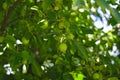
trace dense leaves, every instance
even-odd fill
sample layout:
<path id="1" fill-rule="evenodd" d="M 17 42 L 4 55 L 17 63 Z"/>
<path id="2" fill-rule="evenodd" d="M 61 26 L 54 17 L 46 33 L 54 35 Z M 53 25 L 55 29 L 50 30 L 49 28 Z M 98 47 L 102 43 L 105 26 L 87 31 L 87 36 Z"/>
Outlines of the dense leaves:
<path id="1" fill-rule="evenodd" d="M 119 1 L 111 0 L 1 0 L 0 3 L 0 64 L 0 80 L 40 80 L 120 80 L 120 56 L 119 52 L 120 48 L 120 23 L 119 25 L 120 19 L 119 17 L 120 13 L 120 6 Z M 107 27 L 108 31 L 105 31 L 105 27 Z M 108 30 L 111 26 L 112 30 Z"/>

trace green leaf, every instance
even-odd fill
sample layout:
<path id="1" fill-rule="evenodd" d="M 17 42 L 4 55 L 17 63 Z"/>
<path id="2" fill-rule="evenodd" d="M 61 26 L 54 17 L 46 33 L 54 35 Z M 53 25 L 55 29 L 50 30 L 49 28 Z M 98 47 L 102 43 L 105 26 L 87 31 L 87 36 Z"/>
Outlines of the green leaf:
<path id="1" fill-rule="evenodd" d="M 42 3 L 42 7 L 44 11 L 49 10 L 51 7 L 52 2 L 53 4 L 53 0 L 44 0 Z"/>
<path id="2" fill-rule="evenodd" d="M 73 79 L 72 75 L 68 73 L 64 73 L 63 76 L 63 80 L 73 80 Z"/>
<path id="3" fill-rule="evenodd" d="M 13 44 L 16 43 L 16 38 L 15 40 L 14 36 L 8 35 L 5 37 L 5 42 Z"/>
<path id="4" fill-rule="evenodd" d="M 26 14 L 27 5 L 26 7 L 25 5 L 21 11 L 21 15 L 24 17 Z"/>
<path id="5" fill-rule="evenodd" d="M 86 77 L 80 72 L 71 72 L 69 73 L 73 76 L 74 80 L 82 80 Z"/>
<path id="6" fill-rule="evenodd" d="M 120 80 L 116 77 L 111 77 L 106 80 Z"/>
<path id="7" fill-rule="evenodd" d="M 30 56 L 29 52 L 27 51 L 22 51 L 21 56 L 23 59 L 24 60 L 29 60 Z"/>
<path id="8" fill-rule="evenodd" d="M 1 44 L 4 40 L 4 37 L 0 36 L 0 42 Z"/>
<path id="9" fill-rule="evenodd" d="M 94 33 L 92 29 L 88 29 L 83 27 L 82 30 L 84 34 L 93 34 Z"/>
<path id="10" fill-rule="evenodd" d="M 35 1 L 33 0 L 29 0 L 30 3 L 33 3 Z"/>
<path id="11" fill-rule="evenodd" d="M 108 9 L 109 9 L 112 15 L 116 20 L 119 24 L 120 20 L 119 15 L 120 15 L 117 10 L 112 8 L 107 4 L 105 0 L 96 0 L 99 6 L 100 5 L 104 11 L 106 7 Z"/>
<path id="12" fill-rule="evenodd" d="M 80 52 L 79 51 L 79 56 L 80 56 L 86 60 L 87 60 L 88 56 L 85 48 L 82 43 L 81 43 L 74 41 L 73 42 L 73 43 Z"/>
<path id="13" fill-rule="evenodd" d="M 85 5 L 84 0 L 73 0 L 72 8 L 73 10 L 77 10 L 79 8 L 83 8 Z"/>
<path id="14" fill-rule="evenodd" d="M 35 5 L 30 8 L 32 10 L 38 11 L 39 7 Z"/>
<path id="15" fill-rule="evenodd" d="M 43 72 L 39 64 L 35 61 L 32 63 L 32 70 L 34 74 L 40 77 L 41 76 Z"/>
<path id="16" fill-rule="evenodd" d="M 8 48 L 12 50 L 15 50 L 16 39 L 13 37 L 15 36 L 7 35 L 4 37 L 4 41 L 5 41 L 7 45 L 7 49 Z"/>
<path id="17" fill-rule="evenodd" d="M 101 6 L 103 9 L 108 8 L 109 8 L 108 5 L 105 0 L 96 0 L 97 4 Z"/>
<path id="18" fill-rule="evenodd" d="M 95 79 L 104 80 L 102 79 L 114 80 L 118 80 L 119 74 L 120 74 L 119 70 L 120 66 L 120 55 L 115 57 L 109 55 L 109 51 L 113 49 L 120 49 L 119 27 L 118 23 L 120 22 L 119 15 L 120 5 L 114 0 L 0 0 L 0 27 L 5 27 L 5 31 L 1 34 L 0 39 L 0 54 L 1 52 L 0 59 L 0 80 L 23 80 L 21 79 L 28 80 L 84 80 L 85 77 L 87 80 L 94 80 L 92 76 L 94 73 L 98 73 L 100 77 L 94 77 Z M 94 22 L 96 18 L 92 21 L 91 17 L 91 11 L 93 11 L 92 14 L 96 15 L 96 16 L 104 19 L 99 13 L 98 8 L 100 7 L 103 13 L 105 13 L 105 17 L 108 23 L 109 20 L 108 25 L 112 25 L 117 26 L 107 33 L 103 32 L 103 29 L 98 29 L 94 26 Z M 6 75 L 6 72 L 3 66 L 6 64 L 10 64 L 11 67 L 15 74 Z M 22 66 L 25 65 L 27 69 L 27 73 L 26 70 L 22 74 Z M 60 50 L 58 45 L 62 43 L 66 43 L 66 45 L 62 45 Z M 116 9 L 111 7 L 110 4 L 118 6 Z M 21 42 L 23 44 L 16 44 L 16 40 Z M 95 42 L 100 40 L 100 44 L 95 44 Z M 16 1 L 21 1 L 20 3 L 16 3 Z M 117 48 L 112 47 L 115 44 Z M 61 48 L 65 49 L 63 53 Z M 110 16 L 106 14 L 110 12 Z M 107 72 L 107 76 L 103 75 Z M 48 66 L 47 63 L 51 63 Z M 112 52 L 117 52 L 116 50 Z"/>
<path id="19" fill-rule="evenodd" d="M 120 17 L 119 19 L 120 14 L 117 10 L 110 7 L 111 8 L 109 8 L 111 13 L 114 18 L 115 18 L 116 22 L 120 23 Z"/>

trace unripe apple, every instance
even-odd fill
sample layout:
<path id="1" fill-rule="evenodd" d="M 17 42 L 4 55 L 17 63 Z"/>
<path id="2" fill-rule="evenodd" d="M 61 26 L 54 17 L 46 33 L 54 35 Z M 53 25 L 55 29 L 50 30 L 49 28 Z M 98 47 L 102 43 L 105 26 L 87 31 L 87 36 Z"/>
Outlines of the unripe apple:
<path id="1" fill-rule="evenodd" d="M 29 40 L 24 37 L 22 39 L 22 43 L 26 45 L 29 43 Z"/>
<path id="2" fill-rule="evenodd" d="M 74 39 L 74 35 L 71 33 L 69 33 L 66 37 L 68 38 L 66 39 L 73 40 Z"/>
<path id="3" fill-rule="evenodd" d="M 44 21 L 43 25 L 44 23 L 44 25 L 40 27 L 43 29 L 47 29 L 48 27 L 48 21 Z"/>
<path id="4" fill-rule="evenodd" d="M 65 43 L 61 43 L 59 46 L 59 50 L 62 52 L 66 52 L 67 48 L 67 45 Z"/>
<path id="5" fill-rule="evenodd" d="M 93 75 L 93 79 L 99 79 L 100 78 L 100 74 L 98 73 L 94 73 Z"/>
<path id="6" fill-rule="evenodd" d="M 61 30 L 62 29 L 66 27 L 65 26 L 64 22 L 60 22 L 58 26 Z"/>
<path id="7" fill-rule="evenodd" d="M 54 10 L 58 11 L 56 10 L 59 10 L 59 8 L 60 7 L 56 6 L 55 5 Z"/>

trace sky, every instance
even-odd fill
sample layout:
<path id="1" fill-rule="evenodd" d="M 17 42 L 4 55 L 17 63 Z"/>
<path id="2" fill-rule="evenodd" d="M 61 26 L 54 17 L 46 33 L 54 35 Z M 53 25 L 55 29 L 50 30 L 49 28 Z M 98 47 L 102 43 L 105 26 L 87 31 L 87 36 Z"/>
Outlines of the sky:
<path id="1" fill-rule="evenodd" d="M 98 7 L 97 9 L 93 7 L 91 9 L 91 13 L 90 17 L 91 17 L 93 21 L 95 26 L 99 29 L 102 29 L 104 33 L 107 33 L 114 28 L 113 27 L 111 24 L 108 24 L 108 21 L 111 17 L 110 11 L 107 9 L 106 8 L 106 13 L 103 13 L 101 7 Z M 109 54 L 112 56 L 116 56 L 120 54 L 119 50 L 117 48 L 116 44 L 114 43 L 112 50 L 109 50 Z M 98 12 L 98 13 L 101 17 L 100 19 L 100 17 L 93 14 L 93 13 L 97 12 Z M 116 8 L 118 6 L 116 5 L 109 5 L 113 8 Z M 120 0 L 116 0 L 116 3 L 119 3 L 120 1 Z M 94 0 L 90 0 L 93 2 L 94 4 Z M 100 40 L 96 41 L 96 45 L 97 43 L 97 42 Z"/>

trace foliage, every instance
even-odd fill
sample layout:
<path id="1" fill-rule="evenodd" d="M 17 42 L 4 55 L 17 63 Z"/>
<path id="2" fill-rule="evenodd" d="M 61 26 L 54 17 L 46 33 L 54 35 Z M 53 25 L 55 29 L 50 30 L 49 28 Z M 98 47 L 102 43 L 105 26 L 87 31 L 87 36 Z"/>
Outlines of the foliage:
<path id="1" fill-rule="evenodd" d="M 120 80 L 120 55 L 111 55 L 110 53 L 114 50 L 113 46 L 117 47 L 118 53 L 120 49 L 120 30 L 119 24 L 120 20 L 119 16 L 120 4 L 113 0 L 1 0 L 0 3 L 0 64 L 0 80 L 30 80 Z M 94 25 L 95 21 L 91 17 L 91 15 L 100 18 L 101 21 L 104 21 L 102 15 L 98 12 L 99 7 L 104 14 L 106 15 L 108 10 L 110 12 L 110 16 L 106 17 L 108 24 L 112 26 L 112 30 L 108 31 L 107 33 L 102 30 L 102 28 L 98 28 Z M 113 8 L 114 4 L 118 7 Z M 99 24 L 96 25 L 99 26 Z"/>

